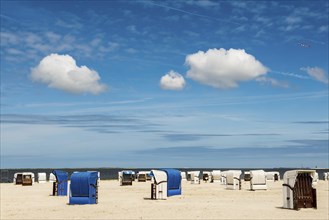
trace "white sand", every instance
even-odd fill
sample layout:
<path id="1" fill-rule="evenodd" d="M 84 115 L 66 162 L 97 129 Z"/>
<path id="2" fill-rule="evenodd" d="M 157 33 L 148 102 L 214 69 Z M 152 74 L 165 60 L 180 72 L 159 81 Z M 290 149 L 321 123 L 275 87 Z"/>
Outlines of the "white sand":
<path id="1" fill-rule="evenodd" d="M 183 195 L 170 197 L 166 200 L 150 200 L 150 182 L 143 183 L 137 182 L 133 182 L 133 186 L 119 186 L 119 181 L 114 180 L 110 181 L 101 181 L 99 191 L 99 203 L 95 205 L 68 205 L 68 197 L 58 197 L 50 196 L 52 189 L 52 183 L 48 183 L 40 184 L 36 183 L 32 186 L 22 186 L 5 183 L 1 184 L 1 219 L 329 219 L 329 206 L 328 205 L 329 181 L 319 181 L 317 187 L 317 195 L 318 209 L 302 209 L 298 211 L 285 209 L 282 209 L 283 198 L 282 191 L 282 181 L 276 182 L 268 182 L 268 191 L 249 191 L 249 182 L 243 182 L 242 190 L 226 190 L 224 186 L 217 183 L 202 183 L 199 185 L 194 185 L 187 182 L 183 182 Z"/>

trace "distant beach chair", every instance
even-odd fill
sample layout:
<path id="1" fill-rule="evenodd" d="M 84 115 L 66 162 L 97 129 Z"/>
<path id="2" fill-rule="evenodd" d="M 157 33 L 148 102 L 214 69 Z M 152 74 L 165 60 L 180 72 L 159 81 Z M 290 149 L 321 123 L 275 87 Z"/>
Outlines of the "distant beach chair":
<path id="1" fill-rule="evenodd" d="M 138 182 L 146 182 L 147 180 L 147 172 L 143 171 L 139 171 L 137 175 Z"/>
<path id="2" fill-rule="evenodd" d="M 270 172 L 266 172 L 266 180 L 271 181 L 279 181 L 280 179 L 280 173 L 276 171 L 272 171 Z"/>
<path id="3" fill-rule="evenodd" d="M 16 173 L 14 174 L 13 183 L 16 185 L 21 185 L 23 180 L 22 175 L 24 174 L 22 173 Z"/>
<path id="4" fill-rule="evenodd" d="M 227 171 L 222 171 L 221 174 L 221 183 L 222 185 L 226 185 L 226 177 Z"/>
<path id="5" fill-rule="evenodd" d="M 221 182 L 221 171 L 219 170 L 213 170 L 211 173 L 211 182 Z"/>
<path id="6" fill-rule="evenodd" d="M 67 195 L 68 181 L 68 173 L 64 171 L 60 170 L 55 170 L 52 172 L 56 178 L 56 180 L 57 181 L 53 182 L 53 196 L 65 196 Z"/>
<path id="7" fill-rule="evenodd" d="M 98 172 L 96 171 L 88 171 L 84 172 L 73 172 L 70 178 L 70 191 L 69 204 L 97 204 L 98 202 Z"/>
<path id="8" fill-rule="evenodd" d="M 183 181 L 187 181 L 186 171 L 185 173 L 185 171 L 181 171 L 181 178 Z"/>
<path id="9" fill-rule="evenodd" d="M 242 170 L 230 170 L 226 172 L 226 189 L 233 189 L 233 190 L 237 189 L 241 190 L 241 181 L 240 176 L 242 172 L 240 171 Z"/>
<path id="10" fill-rule="evenodd" d="M 146 179 L 147 181 L 151 181 L 152 179 L 151 173 L 152 172 L 148 171 L 146 173 Z"/>
<path id="11" fill-rule="evenodd" d="M 132 183 L 134 179 L 135 172 L 131 170 L 124 170 L 120 172 L 119 173 L 119 181 L 121 186 L 126 185 L 132 185 Z"/>
<path id="12" fill-rule="evenodd" d="M 250 172 L 250 189 L 254 191 L 255 190 L 267 190 L 266 177 L 266 172 L 263 170 L 253 170 L 251 171 Z"/>
<path id="13" fill-rule="evenodd" d="M 38 183 L 46 183 L 47 179 L 46 177 L 46 173 L 38 173 Z"/>
<path id="14" fill-rule="evenodd" d="M 208 182 L 209 181 L 210 183 L 212 178 L 211 177 L 211 172 L 207 171 L 203 171 L 202 178 L 204 182 Z"/>
<path id="15" fill-rule="evenodd" d="M 301 208 L 317 208 L 316 189 L 312 187 L 313 178 L 315 175 L 315 170 L 292 170 L 284 172 L 283 181 L 284 181 L 283 186 L 283 208 L 299 210 Z"/>
<path id="16" fill-rule="evenodd" d="M 251 179 L 250 171 L 244 171 L 244 181 L 250 181 Z"/>
<path id="17" fill-rule="evenodd" d="M 31 186 L 33 185 L 35 180 L 35 176 L 34 173 L 30 172 L 23 172 L 22 175 L 22 185 L 25 186 Z"/>
<path id="18" fill-rule="evenodd" d="M 188 172 L 188 176 L 192 184 L 200 184 L 200 171 L 188 171 L 187 174 Z"/>
<path id="19" fill-rule="evenodd" d="M 181 195 L 181 173 L 179 170 L 171 169 L 162 169 L 158 170 L 152 170 L 150 174 L 153 178 L 153 182 L 151 185 L 151 199 L 167 199 L 167 197 L 177 195 Z"/>

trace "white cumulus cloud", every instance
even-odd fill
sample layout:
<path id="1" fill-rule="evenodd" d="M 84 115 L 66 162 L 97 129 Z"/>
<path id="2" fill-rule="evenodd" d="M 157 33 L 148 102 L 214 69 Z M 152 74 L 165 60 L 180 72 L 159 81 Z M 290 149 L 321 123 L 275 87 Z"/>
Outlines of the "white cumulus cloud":
<path id="1" fill-rule="evenodd" d="M 322 69 L 318 67 L 303 67 L 299 69 L 303 71 L 304 71 L 310 76 L 314 79 L 316 80 L 324 83 L 327 84 L 329 83 L 328 74 Z"/>
<path id="2" fill-rule="evenodd" d="M 99 83 L 100 77 L 96 71 L 92 70 L 85 66 L 80 67 L 76 65 L 76 61 L 72 57 L 68 55 L 50 54 L 42 59 L 39 64 L 35 67 L 31 69 L 31 79 L 36 82 L 47 84 L 49 88 L 54 88 L 77 94 L 82 93 L 87 93 L 98 94 L 105 91 L 107 89 L 107 85 Z"/>
<path id="3" fill-rule="evenodd" d="M 168 90 L 182 90 L 185 86 L 185 80 L 183 76 L 178 73 L 171 70 L 170 72 L 165 75 L 161 77 L 160 83 L 160 87 L 163 89 Z"/>
<path id="4" fill-rule="evenodd" d="M 220 49 L 210 49 L 206 52 L 200 51 L 196 53 L 188 55 L 185 62 L 188 67 L 190 68 L 187 73 L 187 77 L 192 79 L 203 84 L 209 85 L 218 88 L 222 89 L 238 87 L 238 81 L 249 81 L 266 74 L 268 70 L 262 63 L 255 59 L 255 57 L 247 53 L 242 49 L 232 49 L 226 50 L 222 48 Z"/>

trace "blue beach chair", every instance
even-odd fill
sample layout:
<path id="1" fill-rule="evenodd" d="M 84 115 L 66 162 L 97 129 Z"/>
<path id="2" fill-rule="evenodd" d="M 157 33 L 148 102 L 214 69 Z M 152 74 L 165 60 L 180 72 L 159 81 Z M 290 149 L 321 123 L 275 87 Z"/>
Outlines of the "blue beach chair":
<path id="1" fill-rule="evenodd" d="M 68 173 L 64 171 L 60 170 L 54 170 L 52 173 L 54 174 L 56 178 L 56 182 L 53 182 L 53 196 L 65 196 L 67 195 L 68 177 Z"/>
<path id="2" fill-rule="evenodd" d="M 97 204 L 98 202 L 98 172 L 90 171 L 86 171 L 88 172 L 74 172 L 71 176 L 70 191 L 69 204 Z"/>

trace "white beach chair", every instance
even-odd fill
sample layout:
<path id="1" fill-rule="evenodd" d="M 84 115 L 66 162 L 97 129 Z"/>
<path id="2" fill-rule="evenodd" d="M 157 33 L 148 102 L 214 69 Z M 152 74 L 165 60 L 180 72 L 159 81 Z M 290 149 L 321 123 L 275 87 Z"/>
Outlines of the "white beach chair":
<path id="1" fill-rule="evenodd" d="M 253 190 L 267 190 L 266 178 L 266 174 L 264 170 L 254 170 L 250 171 L 250 189 Z"/>
<path id="2" fill-rule="evenodd" d="M 154 176 L 152 185 L 151 198 L 156 199 L 167 199 L 167 175 L 165 171 L 157 170 L 153 170 L 150 172 L 152 172 Z"/>
<path id="3" fill-rule="evenodd" d="M 14 174 L 13 183 L 16 185 L 21 185 L 22 183 L 22 174 L 24 173 L 16 173 Z"/>
<path id="4" fill-rule="evenodd" d="M 191 185 L 192 184 L 200 184 L 200 180 L 199 175 L 200 177 L 200 171 L 188 171 L 188 176 L 190 176 Z"/>
<path id="5" fill-rule="evenodd" d="M 211 172 L 209 171 L 203 171 L 202 174 L 203 172 L 202 177 L 203 181 L 206 182 L 211 182 L 212 178 L 211 176 Z"/>
<path id="6" fill-rule="evenodd" d="M 223 171 L 222 173 L 221 171 L 221 183 L 222 185 L 226 185 L 226 179 L 227 171 Z"/>
<path id="7" fill-rule="evenodd" d="M 132 183 L 134 180 L 134 178 L 135 172 L 131 170 L 124 170 L 120 172 L 119 173 L 119 178 L 120 186 L 127 185 L 132 185 Z"/>
<path id="8" fill-rule="evenodd" d="M 181 177 L 183 181 L 187 181 L 186 172 L 182 171 L 181 172 Z"/>
<path id="9" fill-rule="evenodd" d="M 221 182 L 221 171 L 219 170 L 213 170 L 211 174 L 212 178 L 212 182 Z"/>
<path id="10" fill-rule="evenodd" d="M 228 170 L 226 174 L 226 189 L 232 189 L 234 190 L 239 189 L 240 191 L 241 187 L 241 181 L 240 176 L 242 172 L 240 171 L 242 170 Z"/>
<path id="11" fill-rule="evenodd" d="M 37 174 L 38 176 L 38 183 L 46 183 L 47 179 L 46 177 L 46 173 L 39 173 Z"/>
<path id="12" fill-rule="evenodd" d="M 269 181 L 279 181 L 280 179 L 280 173 L 276 171 L 271 171 L 273 172 L 266 172 L 266 179 Z"/>

